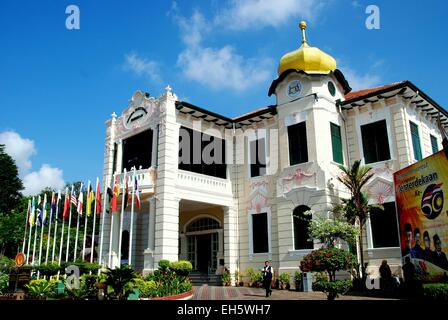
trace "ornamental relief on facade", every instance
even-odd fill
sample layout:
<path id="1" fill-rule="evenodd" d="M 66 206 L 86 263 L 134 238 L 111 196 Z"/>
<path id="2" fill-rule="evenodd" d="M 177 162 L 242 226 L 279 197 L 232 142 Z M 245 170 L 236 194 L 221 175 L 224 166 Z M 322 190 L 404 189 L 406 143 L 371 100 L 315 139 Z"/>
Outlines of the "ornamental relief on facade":
<path id="1" fill-rule="evenodd" d="M 116 139 L 118 139 L 136 134 L 146 128 L 154 129 L 159 123 L 163 129 L 165 107 L 165 103 L 161 103 L 159 100 L 140 91 L 136 91 L 129 102 L 128 106 L 116 121 Z"/>
<path id="2" fill-rule="evenodd" d="M 263 208 L 272 208 L 272 200 L 273 192 L 272 179 L 267 176 L 258 178 L 254 181 L 252 181 L 248 187 L 247 194 L 248 194 L 247 207 L 247 211 L 255 211 L 255 213 L 261 213 Z"/>
<path id="3" fill-rule="evenodd" d="M 290 191 L 303 186 L 315 188 L 317 187 L 317 166 L 313 164 L 289 168 L 283 171 L 277 181 L 277 196 L 283 196 Z"/>

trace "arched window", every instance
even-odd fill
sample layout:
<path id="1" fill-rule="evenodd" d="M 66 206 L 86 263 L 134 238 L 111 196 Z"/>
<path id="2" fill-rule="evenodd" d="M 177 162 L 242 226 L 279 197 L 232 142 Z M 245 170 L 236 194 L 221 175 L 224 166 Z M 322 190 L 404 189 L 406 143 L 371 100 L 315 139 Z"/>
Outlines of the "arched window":
<path id="1" fill-rule="evenodd" d="M 220 225 L 219 222 L 214 219 L 210 218 L 200 218 L 196 220 L 189 224 L 186 231 L 189 232 L 202 231 L 207 230 L 220 229 Z"/>
<path id="2" fill-rule="evenodd" d="M 309 240 L 309 226 L 312 218 L 310 214 L 309 216 L 303 213 L 311 209 L 306 206 L 302 205 L 295 208 L 293 212 L 294 237 L 294 250 L 307 249 L 313 249 L 313 242 Z"/>

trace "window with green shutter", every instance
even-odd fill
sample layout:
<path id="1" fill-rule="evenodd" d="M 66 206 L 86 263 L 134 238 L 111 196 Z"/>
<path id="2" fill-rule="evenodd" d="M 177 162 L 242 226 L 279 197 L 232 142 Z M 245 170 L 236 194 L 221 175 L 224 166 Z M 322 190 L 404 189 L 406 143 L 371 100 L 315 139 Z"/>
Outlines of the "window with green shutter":
<path id="1" fill-rule="evenodd" d="M 414 123 L 411 120 L 410 122 L 410 127 L 412 140 L 414 155 L 414 159 L 417 160 L 421 160 L 422 158 L 422 154 L 420 141 L 419 134 L 418 126 Z"/>
<path id="2" fill-rule="evenodd" d="M 333 161 L 339 163 L 339 164 L 343 164 L 342 140 L 340 126 L 337 125 L 333 123 L 330 123 L 331 135 L 332 143 Z"/>
<path id="3" fill-rule="evenodd" d="M 366 164 L 376 162 L 382 161 L 390 159 L 390 152 L 388 140 L 388 136 L 386 122 L 385 120 L 375 122 L 364 125 L 361 126 L 362 143 L 363 145 L 364 160 Z"/>
<path id="4" fill-rule="evenodd" d="M 431 145 L 433 154 L 434 153 L 435 153 L 439 151 L 438 147 L 437 138 L 432 135 L 430 135 Z"/>

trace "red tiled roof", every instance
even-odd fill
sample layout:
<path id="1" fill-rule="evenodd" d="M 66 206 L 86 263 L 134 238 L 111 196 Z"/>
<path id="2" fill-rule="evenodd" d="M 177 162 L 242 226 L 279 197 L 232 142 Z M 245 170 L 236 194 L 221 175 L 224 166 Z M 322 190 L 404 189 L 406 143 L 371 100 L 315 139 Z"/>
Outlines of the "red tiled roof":
<path id="1" fill-rule="evenodd" d="M 402 84 L 406 82 L 407 81 L 399 81 L 401 82 L 397 82 L 377 87 L 359 90 L 350 92 L 347 94 L 345 96 L 346 101 L 351 100 L 358 99 L 364 96 L 385 90 Z"/>

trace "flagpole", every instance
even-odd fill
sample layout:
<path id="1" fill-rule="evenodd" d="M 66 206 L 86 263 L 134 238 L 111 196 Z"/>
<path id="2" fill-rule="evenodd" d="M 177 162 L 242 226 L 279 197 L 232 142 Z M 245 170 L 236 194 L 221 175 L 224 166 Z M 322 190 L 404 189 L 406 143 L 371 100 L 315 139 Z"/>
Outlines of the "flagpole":
<path id="1" fill-rule="evenodd" d="M 59 208 L 61 197 L 61 192 L 62 191 L 58 190 L 58 194 L 56 204 L 56 209 L 55 218 L 56 216 L 55 222 L 55 226 L 53 239 L 52 256 L 52 261 L 56 261 L 54 259 L 55 254 L 56 242 L 57 236 L 58 220 Z"/>
<path id="2" fill-rule="evenodd" d="M 108 195 L 107 194 L 107 187 L 105 182 L 104 186 L 104 190 L 103 197 L 104 197 L 103 202 L 103 214 L 101 218 L 100 216 L 101 230 L 101 238 L 100 242 L 99 259 L 99 263 L 101 266 L 102 260 L 103 241 L 104 235 L 104 222 L 106 210 L 106 200 Z"/>
<path id="3" fill-rule="evenodd" d="M 83 184 L 81 183 L 78 199 L 77 208 L 77 214 L 78 212 L 77 219 L 77 223 L 75 241 L 74 256 L 74 260 L 72 261 L 76 261 L 77 255 L 78 238 L 79 232 L 79 218 L 81 214 L 82 216 L 82 206 L 81 209 L 81 213 L 79 213 L 79 205 L 80 207 L 79 201 L 81 198 L 81 196 Z"/>
<path id="4" fill-rule="evenodd" d="M 99 178 L 97 177 L 95 189 L 95 196 L 94 209 L 93 228 L 91 240 L 91 248 L 90 259 L 90 263 L 93 263 L 93 257 L 95 238 L 95 229 L 96 223 L 97 205 L 97 196 L 99 184 Z"/>
<path id="5" fill-rule="evenodd" d="M 71 218 L 72 214 L 71 213 L 72 201 L 71 197 L 72 199 L 74 189 L 74 185 L 72 183 L 72 186 L 70 196 L 69 216 L 68 232 L 66 252 L 66 262 L 68 262 L 69 252 L 70 231 L 71 223 Z"/>
<path id="6" fill-rule="evenodd" d="M 84 227 L 83 245 L 82 254 L 82 260 L 84 260 L 85 254 L 86 239 L 87 231 L 88 213 L 89 206 L 91 205 L 90 202 L 90 190 L 91 182 L 89 179 L 88 184 L 86 200 L 86 211 Z M 91 207 L 90 210 L 91 212 Z"/>
<path id="7" fill-rule="evenodd" d="M 24 255 L 25 250 L 27 234 L 27 230 L 29 217 L 31 208 L 31 199 L 28 200 L 28 205 L 26 217 L 25 224 L 24 238 L 22 246 L 22 251 L 21 251 Z"/>
<path id="8" fill-rule="evenodd" d="M 44 195 L 44 200 L 41 212 L 41 233 L 40 237 L 39 254 L 39 263 L 38 261 L 39 266 L 41 265 L 42 249 L 43 239 L 44 227 L 46 207 L 47 197 L 46 192 Z M 37 279 L 39 279 L 40 273 L 38 270 Z"/>
<path id="9" fill-rule="evenodd" d="M 27 266 L 29 263 L 30 246 L 31 242 L 32 234 L 33 227 L 35 223 L 35 216 L 34 219 L 30 224 L 30 228 L 28 245 L 27 249 L 26 262 Z M 34 195 L 32 198 L 32 205 L 30 215 L 30 219 L 32 214 L 34 217 L 35 210 Z"/>
<path id="10" fill-rule="evenodd" d="M 124 173 L 122 182 L 123 184 L 123 191 L 121 209 L 120 223 L 119 234 L 119 238 L 118 257 L 118 266 L 121 267 L 121 253 L 122 237 L 122 233 L 124 214 L 124 208 L 125 188 L 125 181 L 127 178 L 126 172 L 127 173 L 126 169 L 124 169 Z"/>
<path id="11" fill-rule="evenodd" d="M 32 265 L 34 265 L 36 253 L 36 248 L 37 232 L 37 215 L 35 215 L 35 226 L 34 239 L 33 250 L 33 254 Z M 37 203 L 38 207 L 40 203 L 40 194 L 38 197 L 38 205 Z"/>
<path id="12" fill-rule="evenodd" d="M 61 264 L 62 256 L 63 243 L 64 237 L 64 232 L 65 220 L 64 213 L 66 212 L 63 212 L 62 221 L 62 226 L 60 242 L 60 246 L 58 256 L 58 266 L 62 265 Z M 68 187 L 66 187 L 64 201 L 64 209 L 66 208 L 66 204 L 68 193 Z M 57 278 L 59 281 L 59 277 L 60 271 L 58 271 Z M 70 204 L 70 200 L 69 198 L 69 202 Z"/>
<path id="13" fill-rule="evenodd" d="M 53 214 L 53 208 L 52 206 L 54 198 L 54 192 L 52 192 L 52 195 L 50 207 L 50 220 L 48 229 L 47 240 L 47 246 L 46 251 L 45 264 L 49 263 L 48 262 L 48 259 L 50 243 L 50 238 L 52 222 Z"/>
<path id="14" fill-rule="evenodd" d="M 128 262 L 129 266 L 133 265 L 132 264 L 132 252 L 133 232 L 134 212 L 134 204 L 135 186 L 135 182 L 136 170 L 134 166 L 133 171 L 133 176 L 132 183 L 134 183 L 132 194 L 131 208 L 131 212 L 130 231 L 129 250 L 128 257 L 129 255 Z"/>

